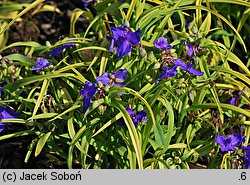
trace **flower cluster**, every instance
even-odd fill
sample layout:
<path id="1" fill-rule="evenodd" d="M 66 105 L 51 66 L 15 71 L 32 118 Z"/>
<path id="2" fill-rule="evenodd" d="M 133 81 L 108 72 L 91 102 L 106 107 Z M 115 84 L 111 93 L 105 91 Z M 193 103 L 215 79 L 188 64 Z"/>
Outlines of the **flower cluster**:
<path id="1" fill-rule="evenodd" d="M 202 76 L 204 73 L 199 71 L 194 68 L 192 63 L 188 61 L 187 65 L 183 60 L 179 59 L 174 59 L 172 56 L 171 57 L 169 52 L 164 52 L 165 55 L 164 54 L 163 60 L 167 61 L 172 61 L 167 65 L 171 65 L 171 67 L 167 66 L 165 66 L 166 62 L 164 62 L 163 68 L 163 72 L 161 76 L 156 80 L 156 83 L 159 83 L 159 81 L 168 77 L 173 77 L 178 73 L 177 68 L 178 67 L 179 67 L 184 71 L 188 72 L 190 74 L 198 76 Z M 160 50 L 165 51 L 172 49 L 172 46 L 168 44 L 168 42 L 166 38 L 164 37 L 160 37 L 155 41 L 153 42 L 155 47 Z M 164 59 L 167 58 L 168 60 Z M 165 56 L 166 54 L 168 56 Z M 170 57 L 170 60 L 169 59 Z"/>
<path id="2" fill-rule="evenodd" d="M 235 151 L 236 151 L 236 147 L 238 147 L 242 145 L 245 141 L 245 136 L 243 136 L 240 134 L 232 134 L 227 137 L 221 135 L 217 133 L 215 141 L 219 146 L 220 144 L 220 149 L 222 152 Z M 242 146 L 242 148 L 244 152 L 243 160 L 246 166 L 246 168 L 250 168 L 250 145 L 246 146 Z"/>
<path id="3" fill-rule="evenodd" d="M 114 50 L 115 44 L 116 46 L 116 51 L 120 59 L 125 55 L 131 52 L 132 46 L 138 44 L 140 41 L 141 30 L 139 28 L 137 31 L 133 32 L 127 29 L 127 25 L 124 24 L 116 28 L 115 27 L 111 27 L 111 30 L 113 37 L 108 37 L 111 43 L 109 50 L 111 52 L 115 51 Z"/>
<path id="4" fill-rule="evenodd" d="M 235 151 L 237 147 L 245 141 L 245 136 L 243 136 L 240 134 L 233 134 L 229 135 L 229 137 L 228 138 L 219 134 L 218 132 L 216 138 L 215 142 L 222 147 L 220 148 L 222 152 Z"/>
<path id="5" fill-rule="evenodd" d="M 83 112 L 85 113 L 90 105 L 90 102 L 94 96 L 97 92 L 98 88 L 98 85 L 101 84 L 101 85 L 98 97 L 99 99 L 101 96 L 105 96 L 105 86 L 108 88 L 110 88 L 114 86 L 117 86 L 124 87 L 124 86 L 123 82 L 126 80 L 127 76 L 127 69 L 120 69 L 112 74 L 105 72 L 100 76 L 97 77 L 96 82 L 97 83 L 87 82 L 85 83 L 84 87 L 80 92 L 80 93 L 83 97 L 83 102 L 84 100 L 83 107 Z"/>
<path id="6" fill-rule="evenodd" d="M 19 118 L 20 116 L 14 111 L 12 109 L 6 108 L 2 106 L 0 106 L 0 120 L 7 119 Z M 4 129 L 6 124 L 12 124 L 9 122 L 0 122 L 0 131 L 1 133 Z"/>

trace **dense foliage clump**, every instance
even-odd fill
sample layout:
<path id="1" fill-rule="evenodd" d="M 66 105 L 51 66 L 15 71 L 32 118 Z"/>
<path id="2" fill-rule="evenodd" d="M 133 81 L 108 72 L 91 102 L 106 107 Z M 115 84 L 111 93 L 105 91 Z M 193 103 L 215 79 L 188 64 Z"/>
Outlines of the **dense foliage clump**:
<path id="1" fill-rule="evenodd" d="M 37 158 L 43 168 L 67 168 L 165 169 L 214 168 L 233 169 L 249 168 L 250 109 L 250 57 L 248 53 L 249 25 L 250 3 L 243 0 L 234 1 L 172 0 L 110 0 L 80 1 L 74 4 L 75 9 L 61 9 L 56 6 L 65 1 L 52 3 L 45 0 L 30 1 L 22 4 L 9 0 L 2 2 L 0 12 L 0 47 L 0 133 L 0 141 L 6 145 L 16 140 L 26 145 L 25 154 L 20 159 L 30 168 Z M 63 35 L 58 35 L 57 41 L 51 40 L 54 34 L 48 34 L 45 40 L 34 39 L 13 40 L 9 35 L 14 26 L 32 24 L 38 30 L 43 28 L 36 24 L 32 16 L 38 16 L 46 12 L 56 17 L 63 14 L 67 18 L 63 11 L 69 11 L 70 20 L 67 26 L 68 32 Z M 234 14 L 225 11 L 225 7 L 234 8 Z M 2 162 L 1 167 L 6 167 Z"/>

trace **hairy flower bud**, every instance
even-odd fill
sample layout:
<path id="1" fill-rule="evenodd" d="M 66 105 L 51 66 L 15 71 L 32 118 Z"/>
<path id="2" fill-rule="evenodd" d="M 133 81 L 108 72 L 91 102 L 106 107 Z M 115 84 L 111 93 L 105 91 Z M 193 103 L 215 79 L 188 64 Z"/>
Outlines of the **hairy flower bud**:
<path id="1" fill-rule="evenodd" d="M 139 46 L 139 51 L 141 56 L 144 57 L 145 60 L 147 57 L 147 53 L 145 49 L 146 48 L 140 47 Z"/>
<path id="2" fill-rule="evenodd" d="M 100 115 L 104 115 L 105 111 L 106 113 L 107 106 L 101 105 L 99 105 L 98 108 L 98 112 Z"/>

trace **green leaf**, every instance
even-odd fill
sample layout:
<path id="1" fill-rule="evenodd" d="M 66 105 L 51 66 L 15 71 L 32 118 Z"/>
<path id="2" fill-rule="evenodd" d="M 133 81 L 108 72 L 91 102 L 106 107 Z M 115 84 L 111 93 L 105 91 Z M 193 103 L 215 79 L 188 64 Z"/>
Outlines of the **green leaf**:
<path id="1" fill-rule="evenodd" d="M 0 49 L 0 52 L 7 49 L 15 47 L 19 47 L 26 46 L 36 48 L 36 47 L 40 47 L 42 46 L 38 43 L 33 41 L 29 41 L 27 42 L 16 42 L 5 47 Z"/>
<path id="2" fill-rule="evenodd" d="M 207 35 L 210 30 L 211 24 L 211 13 L 209 12 L 208 11 L 207 16 L 205 19 L 202 23 L 199 29 L 200 32 L 204 32 L 206 37 L 206 35 Z"/>
<path id="3" fill-rule="evenodd" d="M 84 12 L 84 11 L 78 8 L 74 10 L 73 10 L 70 21 L 70 37 L 73 37 L 75 34 L 75 24 L 78 19 Z"/>
<path id="4" fill-rule="evenodd" d="M 168 111 L 168 124 L 166 136 L 166 141 L 165 139 L 163 150 L 160 152 L 163 154 L 167 151 L 172 137 L 174 136 L 174 112 L 171 104 L 167 99 L 163 97 L 159 97 L 158 100 L 165 106 Z"/>
<path id="5" fill-rule="evenodd" d="M 220 107 L 223 109 L 230 110 L 237 112 L 246 116 L 250 118 L 250 111 L 243 109 L 242 108 L 231 105 L 230 104 L 220 103 Z M 187 111 L 190 111 L 200 109 L 216 108 L 217 108 L 217 104 L 213 103 L 202 103 L 204 104 L 193 105 L 188 108 L 187 107 Z"/>
<path id="6" fill-rule="evenodd" d="M 35 157 L 37 157 L 39 155 L 48 139 L 50 136 L 52 132 L 47 132 L 49 133 L 44 134 L 38 141 L 35 152 Z"/>
<path id="7" fill-rule="evenodd" d="M 73 122 L 73 118 L 74 112 L 71 112 L 70 115 L 71 118 L 69 119 L 67 123 L 68 129 L 69 134 L 71 139 L 72 139 L 73 141 L 75 134 L 76 136 Z M 87 153 L 82 147 L 78 141 L 75 143 L 75 144 L 78 149 L 84 154 L 88 156 L 89 156 Z"/>
<path id="8" fill-rule="evenodd" d="M 111 119 L 106 123 L 98 130 L 97 130 L 93 136 L 91 137 L 94 137 L 99 134 L 112 124 L 112 123 L 116 121 L 122 117 L 122 113 L 118 113 L 115 117 Z"/>
<path id="9" fill-rule="evenodd" d="M 3 140 L 15 137 L 25 136 L 33 134 L 35 134 L 39 135 L 41 133 L 39 132 L 32 131 L 28 130 L 24 130 L 26 131 L 15 132 L 17 133 L 8 134 L 1 136 L 0 137 L 0 141 Z M 3 121 L 2 119 L 1 121 Z"/>
<path id="10" fill-rule="evenodd" d="M 38 108 L 39 108 L 42 101 L 47 92 L 47 91 L 50 81 L 46 79 L 43 81 L 43 84 L 41 90 L 39 94 L 39 96 L 36 102 L 35 106 L 33 110 L 32 117 L 31 119 L 35 116 L 38 110 Z"/>
<path id="11" fill-rule="evenodd" d="M 21 64 L 28 67 L 31 67 L 35 65 L 35 61 L 34 63 L 32 60 L 21 54 L 15 53 L 17 54 L 11 54 L 6 56 L 7 59 L 13 61 L 19 61 L 20 63 Z"/>
<path id="12" fill-rule="evenodd" d="M 58 113 L 41 113 L 43 114 L 38 114 L 31 117 L 26 120 L 29 121 L 27 120 L 37 119 L 43 119 L 50 118 L 54 117 L 58 115 Z"/>
<path id="13" fill-rule="evenodd" d="M 63 77 L 67 78 L 68 77 L 72 77 L 76 78 L 80 80 L 77 76 L 71 73 L 62 73 L 58 74 L 53 74 L 39 75 L 35 76 L 27 77 L 23 79 L 18 80 L 12 83 L 8 84 L 5 87 L 4 85 L 4 89 L 11 91 L 9 92 L 14 92 L 16 90 L 21 87 L 35 82 L 40 81 L 47 79 Z"/>
<path id="14" fill-rule="evenodd" d="M 133 146 L 135 151 L 138 164 L 139 168 L 139 169 L 143 169 L 143 161 L 141 147 L 139 137 L 133 122 L 130 116 L 126 110 L 120 103 L 116 102 L 114 102 L 114 106 L 115 106 L 120 110 L 122 114 L 126 125 L 128 129 L 129 133 L 132 143 Z"/>

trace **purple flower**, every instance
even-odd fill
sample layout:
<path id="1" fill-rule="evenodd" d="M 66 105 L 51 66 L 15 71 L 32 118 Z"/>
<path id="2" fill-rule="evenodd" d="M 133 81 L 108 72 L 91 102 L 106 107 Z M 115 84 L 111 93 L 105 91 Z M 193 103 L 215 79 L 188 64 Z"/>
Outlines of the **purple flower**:
<path id="1" fill-rule="evenodd" d="M 132 45 L 138 44 L 140 41 L 141 30 L 139 29 L 136 31 L 135 32 L 129 31 L 125 28 L 128 26 L 124 25 L 122 25 L 116 28 L 112 27 L 111 26 L 111 31 L 113 35 L 113 37 L 109 37 L 109 39 L 111 43 L 109 50 L 109 51 L 113 52 L 114 51 L 115 43 L 117 46 L 116 50 L 119 58 L 121 59 L 122 57 L 130 52 L 132 48 Z"/>
<path id="2" fill-rule="evenodd" d="M 245 163 L 247 169 L 250 168 L 250 145 L 246 146 L 247 147 L 244 146 L 242 147 L 244 151 L 244 155 L 243 159 Z"/>
<path id="3" fill-rule="evenodd" d="M 155 47 L 160 50 L 169 50 L 173 47 L 170 45 L 169 46 L 167 39 L 165 37 L 161 37 L 159 38 L 155 41 L 153 42 Z"/>
<path id="4" fill-rule="evenodd" d="M 96 82 L 96 83 L 101 82 L 103 86 L 105 86 L 111 81 L 110 74 L 106 72 L 105 71 L 102 75 L 97 77 Z"/>
<path id="5" fill-rule="evenodd" d="M 30 69 L 33 70 L 42 70 L 42 69 L 47 67 L 52 63 L 50 62 L 49 62 L 45 59 L 41 57 L 39 58 L 38 58 L 36 62 L 36 66 L 34 66 Z"/>
<path id="6" fill-rule="evenodd" d="M 0 106 L 0 120 L 7 119 L 19 118 L 20 116 L 14 111 L 12 109 L 6 108 L 2 106 Z M 3 122 L 0 122 L 0 131 L 1 133 L 4 129 L 6 124 L 10 124 L 12 123 L 6 122 L 7 123 Z"/>
<path id="7" fill-rule="evenodd" d="M 237 106 L 238 102 L 239 102 L 240 96 L 238 95 L 242 94 L 242 91 L 239 91 L 237 90 L 232 93 L 233 95 L 232 99 L 230 100 L 230 104 L 236 106 Z"/>
<path id="8" fill-rule="evenodd" d="M 183 63 L 185 62 L 180 59 L 175 59 L 174 61 L 174 65 L 177 66 L 178 66 L 183 70 L 189 73 L 190 74 L 192 74 L 198 76 L 202 76 L 204 73 L 197 70 L 193 68 L 193 66 L 190 62 L 187 64 Z"/>
<path id="9" fill-rule="evenodd" d="M 97 89 L 98 88 L 96 84 L 90 82 L 86 82 L 83 89 L 80 91 L 80 95 L 84 96 L 83 97 L 83 102 L 84 100 L 83 107 L 83 112 L 84 114 L 90 105 L 90 102 L 92 98 L 93 98 L 96 93 Z"/>
<path id="10" fill-rule="evenodd" d="M 237 150 L 234 148 L 237 147 L 242 143 L 245 141 L 245 136 L 243 136 L 240 134 L 232 134 L 228 136 L 230 137 L 226 138 L 225 136 L 222 136 L 218 133 L 217 133 L 215 142 L 221 146 L 221 148 L 220 148 L 222 152 L 233 151 Z"/>
<path id="11" fill-rule="evenodd" d="M 145 123 L 149 120 L 147 118 L 146 116 L 146 112 L 143 110 L 141 110 L 135 113 L 134 112 L 132 109 L 128 108 L 126 108 L 126 110 L 130 116 L 133 122 L 135 127 L 137 128 L 138 124 L 138 122 Z M 125 124 L 123 119 L 119 119 L 118 122 L 118 124 L 123 125 Z"/>
<path id="12" fill-rule="evenodd" d="M 72 47 L 76 45 L 73 43 L 67 43 L 65 44 L 64 44 L 61 46 L 57 48 L 52 49 L 49 55 L 51 57 L 60 56 L 65 48 Z"/>
<path id="13" fill-rule="evenodd" d="M 163 70 L 164 68 L 163 74 L 160 76 L 161 77 L 156 80 L 156 84 L 159 83 L 160 80 L 170 77 L 174 77 L 178 72 L 176 69 L 176 66 L 174 66 L 171 68 L 170 68 L 166 66 L 164 66 Z"/>
<path id="14" fill-rule="evenodd" d="M 127 74 L 127 69 L 121 69 L 117 71 L 112 74 L 112 75 L 106 72 L 105 72 L 100 76 L 97 77 L 96 82 L 97 84 L 97 82 L 101 82 L 103 86 L 105 86 L 109 84 L 109 87 L 118 86 L 124 87 L 123 81 L 124 82 L 126 80 Z"/>
<path id="15" fill-rule="evenodd" d="M 84 4 L 84 6 L 88 6 L 88 5 L 96 3 L 95 2 L 95 0 L 82 0 L 82 1 Z"/>
<path id="16" fill-rule="evenodd" d="M 117 0 L 120 2 L 125 2 L 125 0 Z"/>

